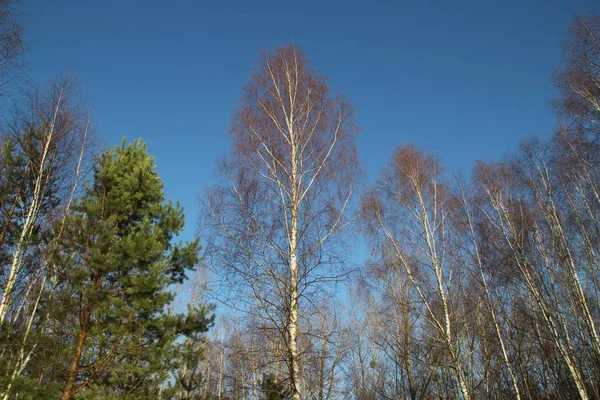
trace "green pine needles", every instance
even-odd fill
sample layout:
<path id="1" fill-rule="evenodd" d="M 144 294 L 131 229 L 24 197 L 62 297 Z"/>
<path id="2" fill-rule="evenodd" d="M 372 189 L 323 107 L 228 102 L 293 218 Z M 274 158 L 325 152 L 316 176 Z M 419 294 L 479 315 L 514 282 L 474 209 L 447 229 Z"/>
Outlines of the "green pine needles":
<path id="1" fill-rule="evenodd" d="M 55 227 L 64 230 L 55 243 L 53 263 L 56 267 L 56 288 L 49 317 L 51 326 L 56 329 L 54 337 L 58 346 L 61 372 L 54 376 L 63 376 L 62 399 L 81 398 L 122 398 L 128 394 L 135 398 L 155 398 L 173 370 L 178 348 L 177 339 L 186 334 L 206 331 L 212 321 L 206 308 L 192 309 L 185 315 L 175 315 L 167 311 L 175 298 L 168 285 L 182 282 L 198 261 L 199 241 L 174 245 L 171 240 L 183 229 L 184 219 L 181 207 L 166 201 L 153 158 L 148 155 L 145 144 L 138 140 L 127 146 L 124 140 L 121 145 L 107 151 L 99 158 L 95 167 L 93 184 L 89 185 L 62 226 Z"/>

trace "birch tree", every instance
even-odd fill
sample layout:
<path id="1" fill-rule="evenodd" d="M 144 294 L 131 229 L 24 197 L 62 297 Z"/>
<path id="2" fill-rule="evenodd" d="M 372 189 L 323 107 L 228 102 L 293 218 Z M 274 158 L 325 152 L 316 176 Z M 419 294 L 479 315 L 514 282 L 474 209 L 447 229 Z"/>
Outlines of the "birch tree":
<path id="1" fill-rule="evenodd" d="M 330 284 L 344 278 L 344 246 L 338 234 L 348 226 L 347 209 L 354 193 L 359 172 L 354 139 L 357 130 L 353 122 L 353 109 L 343 98 L 330 92 L 324 79 L 313 70 L 307 59 L 297 47 L 288 46 L 263 54 L 260 65 L 245 87 L 231 127 L 232 152 L 218 166 L 220 182 L 208 190 L 203 203 L 202 236 L 207 237 L 207 255 L 222 283 L 229 288 L 229 305 L 262 319 L 277 331 L 285 344 L 289 383 L 295 400 L 303 397 L 298 346 L 300 320 L 314 307 L 313 300 L 320 296 Z"/>
<path id="2" fill-rule="evenodd" d="M 511 261 L 506 266 L 512 279 L 524 293 L 524 298 L 533 318 L 538 322 L 535 335 L 543 338 L 542 342 L 558 352 L 558 356 L 568 375 L 578 397 L 585 399 L 590 398 L 582 355 L 575 350 L 581 344 L 591 352 L 595 352 L 593 335 L 594 317 L 585 314 L 585 307 L 589 307 L 588 300 L 580 297 L 581 283 L 567 256 L 564 239 L 555 236 L 562 225 L 561 218 L 557 219 L 555 204 L 557 192 L 548 191 L 549 178 L 545 156 L 533 149 L 542 149 L 534 142 L 524 147 L 522 163 L 513 164 L 513 170 L 506 164 L 480 165 L 475 172 L 477 189 L 486 199 L 486 204 L 482 204 L 493 236 L 495 250 Z M 584 332 L 588 331 L 590 335 L 578 336 L 577 331 Z M 581 343 L 580 340 L 590 341 Z"/>
<path id="3" fill-rule="evenodd" d="M 466 400 L 472 396 L 465 371 L 462 348 L 457 325 L 459 317 L 458 308 L 460 301 L 461 274 L 452 259 L 450 212 L 455 206 L 448 186 L 443 183 L 441 166 L 434 155 L 424 153 L 411 146 L 404 146 L 395 152 L 393 158 L 384 171 L 383 176 L 375 188 L 363 196 L 362 208 L 368 233 L 376 239 L 383 250 L 382 257 L 392 257 L 402 270 L 418 296 L 421 305 L 419 313 L 426 323 L 421 327 L 429 330 L 440 357 L 447 357 L 450 369 L 454 373 L 459 395 Z M 444 367 L 440 371 L 445 374 Z"/>
<path id="4" fill-rule="evenodd" d="M 91 135 L 89 131 L 89 119 L 81 105 L 76 82 L 68 77 L 51 82 L 48 93 L 34 91 L 25 106 L 15 111 L 11 130 L 4 136 L 5 144 L 5 155 L 14 154 L 22 165 L 22 174 L 8 192 L 2 202 L 2 233 L 0 243 L 4 252 L 8 252 L 7 264 L 2 266 L 4 275 L 0 305 L 0 326 L 4 323 L 11 306 L 18 281 L 27 282 L 21 275 L 27 271 L 25 270 L 32 244 L 43 236 L 39 230 L 40 226 L 48 228 L 51 220 L 57 217 L 57 210 L 63 210 L 71 197 L 71 193 L 77 186 L 77 176 L 81 169 L 80 156 L 82 144 L 86 154 Z M 10 179 L 10 175 L 5 175 L 2 181 Z"/>
<path id="5" fill-rule="evenodd" d="M 20 1 L 16 0 L 0 0 L 0 95 L 15 98 L 17 93 L 11 89 L 17 87 L 13 85 L 23 77 L 26 68 L 26 62 L 24 56 L 28 47 L 23 36 L 24 30 L 22 22 L 22 13 Z"/>
<path id="6" fill-rule="evenodd" d="M 574 121 L 578 127 L 593 134 L 597 138 L 600 132 L 600 16 L 592 14 L 587 16 L 576 15 L 574 22 L 570 29 L 570 34 L 564 45 L 564 66 L 558 70 L 554 77 L 557 85 L 561 93 L 561 97 L 554 102 L 565 119 Z"/>
<path id="7" fill-rule="evenodd" d="M 348 352 L 347 333 L 340 321 L 339 315 L 343 315 L 341 306 L 329 301 L 321 301 L 319 312 L 313 315 L 311 319 L 307 322 L 301 348 L 304 355 L 302 366 L 303 374 L 306 378 L 307 396 L 312 399 L 319 400 L 335 399 L 339 398 L 341 391 L 341 363 Z"/>

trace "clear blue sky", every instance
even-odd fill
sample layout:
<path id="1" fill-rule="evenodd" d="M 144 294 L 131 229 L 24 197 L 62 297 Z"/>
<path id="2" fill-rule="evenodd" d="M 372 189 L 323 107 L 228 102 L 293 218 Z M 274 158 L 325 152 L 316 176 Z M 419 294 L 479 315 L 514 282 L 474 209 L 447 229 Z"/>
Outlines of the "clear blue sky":
<path id="1" fill-rule="evenodd" d="M 229 149 L 228 127 L 243 84 L 247 81 L 262 49 L 272 49 L 282 44 L 297 43 L 303 48 L 318 71 L 329 78 L 330 86 L 352 100 L 357 110 L 357 121 L 363 132 L 359 139 L 361 162 L 372 182 L 397 145 L 411 143 L 439 154 L 449 169 L 469 170 L 476 159 L 498 159 L 515 148 L 518 141 L 532 135 L 548 137 L 557 125 L 549 100 L 555 94 L 550 76 L 561 61 L 561 41 L 565 38 L 574 12 L 600 11 L 600 3 L 591 0 L 549 1 L 353 1 L 224 1 L 58 0 L 32 0 L 24 2 L 26 16 L 26 38 L 32 45 L 29 57 L 33 79 L 41 82 L 67 71 L 78 76 L 85 99 L 90 105 L 102 140 L 112 146 L 120 143 L 122 137 L 143 138 L 156 159 L 169 198 L 183 203 L 188 221 L 184 238 L 192 238 L 197 212 L 196 198 L 213 180 L 213 162 Z"/>

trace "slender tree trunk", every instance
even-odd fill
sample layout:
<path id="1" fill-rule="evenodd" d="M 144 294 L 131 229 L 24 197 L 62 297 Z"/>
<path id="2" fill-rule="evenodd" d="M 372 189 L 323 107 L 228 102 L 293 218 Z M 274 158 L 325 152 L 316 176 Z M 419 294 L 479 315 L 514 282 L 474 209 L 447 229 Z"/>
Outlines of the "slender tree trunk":
<path id="1" fill-rule="evenodd" d="M 258 400 L 258 363 L 257 356 L 258 358 L 258 353 L 255 347 L 255 342 L 253 337 L 250 342 L 250 352 L 249 356 L 250 358 L 250 362 L 252 366 L 252 383 L 251 381 L 252 400 Z"/>
<path id="2" fill-rule="evenodd" d="M 224 343 L 224 337 L 221 337 L 219 343 L 220 343 L 219 350 L 219 364 L 217 380 L 217 400 L 222 400 L 223 390 L 224 356 L 224 350 L 225 352 Z"/>
<path id="3" fill-rule="evenodd" d="M 18 358 L 12 373 L 10 381 L 2 398 L 4 400 L 8 400 L 15 377 L 21 374 L 24 369 L 28 364 L 31 358 L 32 353 L 37 345 L 25 355 L 26 344 L 32 329 L 33 321 L 37 313 L 37 311 L 48 275 L 44 271 L 40 288 L 32 309 L 30 313 L 19 352 Z M 71 205 L 78 185 L 81 166 L 83 159 L 89 126 L 89 120 L 85 129 L 75 173 L 75 179 L 64 214 L 60 230 L 58 236 L 60 236 L 64 227 L 65 219 Z"/>
<path id="4" fill-rule="evenodd" d="M 411 331 L 410 324 L 410 308 L 409 297 L 403 291 L 402 295 L 403 299 L 402 309 L 403 327 L 403 341 L 402 345 L 403 353 L 403 364 L 407 378 L 408 388 L 411 400 L 416 400 L 417 393 L 413 378 L 411 358 L 410 339 L 411 339 L 410 332 Z"/>
<path id="5" fill-rule="evenodd" d="M 16 365 L 14 367 L 10 382 L 6 390 L 6 394 L 3 396 L 3 400 L 7 400 L 11 390 L 13 382 L 17 375 L 21 374 L 31 358 L 32 350 L 25 357 L 25 350 L 27 341 L 31 332 L 33 321 L 35 317 L 48 275 L 48 271 L 44 271 L 41 286 L 28 319 L 26 330 L 24 334 Z M 58 239 L 61 236 L 63 231 L 66 217 L 69 211 L 75 195 L 76 190 L 78 186 L 81 167 L 85 151 L 85 147 L 87 140 L 90 121 L 88 121 L 85 128 L 75 172 L 75 178 L 64 213 L 60 229 L 58 233 Z M 52 296 L 53 288 L 49 295 Z"/>
<path id="6" fill-rule="evenodd" d="M 570 345 L 570 339 L 568 335 L 569 328 L 565 323 L 564 318 L 560 317 L 561 310 L 555 310 L 561 320 L 568 344 L 567 342 L 566 346 L 562 339 L 551 306 L 547 302 L 540 289 L 535 283 L 532 274 L 533 268 L 523 258 L 523 250 L 520 245 L 514 238 L 518 238 L 517 231 L 512 222 L 509 214 L 501 200 L 488 191 L 488 195 L 494 208 L 499 218 L 504 239 L 512 252 L 517 266 L 521 274 L 530 293 L 534 299 L 540 311 L 544 321 L 551 334 L 552 338 L 569 370 L 571 376 L 577 388 L 579 395 L 582 400 L 589 400 L 584 380 L 577 365 L 573 358 L 572 349 Z M 547 274 L 551 278 L 552 274 Z"/>
<path id="7" fill-rule="evenodd" d="M 321 340 L 321 353 L 320 357 L 319 386 L 319 400 L 324 400 L 325 373 L 325 369 L 326 365 L 325 366 L 326 354 L 326 344 L 327 344 L 324 334 Z M 323 329 L 324 331 L 324 326 Z"/>
<path id="8" fill-rule="evenodd" d="M 291 115 L 287 118 L 287 124 L 289 132 L 290 143 L 291 178 L 290 219 L 291 217 L 289 237 L 290 255 L 290 312 L 288 333 L 289 335 L 290 369 L 292 388 L 292 396 L 293 400 L 301 400 L 300 390 L 297 339 L 298 311 L 298 276 L 297 253 L 299 199 L 298 162 L 297 145 L 295 141 L 296 131 L 295 133 L 293 110 Z"/>
<path id="9" fill-rule="evenodd" d="M 551 183 L 550 173 L 545 161 L 541 159 L 540 164 L 536 165 L 539 177 L 543 190 L 535 186 L 535 195 L 539 198 L 538 202 L 542 205 L 543 214 L 549 225 L 553 240 L 558 244 L 559 250 L 562 255 L 565 259 L 564 263 L 573 287 L 571 289 L 576 299 L 580 309 L 578 311 L 581 313 L 589 331 L 589 335 L 592 340 L 592 347 L 597 356 L 600 356 L 600 340 L 591 311 L 580 280 L 578 275 L 577 266 L 564 231 L 562 221 L 554 199 L 554 189 Z"/>
<path id="10" fill-rule="evenodd" d="M 293 209 L 292 213 L 290 251 L 290 267 L 291 279 L 290 283 L 291 289 L 290 316 L 288 332 L 289 336 L 290 357 L 290 366 L 291 380 L 294 400 L 300 400 L 299 369 L 298 363 L 297 338 L 298 310 L 298 270 L 296 254 L 297 226 L 297 210 Z"/>
<path id="11" fill-rule="evenodd" d="M 31 313 L 29 316 L 26 327 L 18 357 L 12 373 L 11 378 L 3 396 L 1 400 L 8 400 L 12 389 L 12 386 L 17 375 L 21 373 L 27 365 L 30 359 L 33 349 L 25 356 L 26 343 L 30 333 L 35 315 L 43 292 L 47 276 L 45 273 L 40 285 L 40 289 L 37 296 Z"/>
<path id="12" fill-rule="evenodd" d="M 3 246 L 5 238 L 10 226 L 10 221 L 11 221 L 17 206 L 18 205 L 20 196 L 19 195 L 21 189 L 19 189 L 15 195 L 15 197 L 12 205 L 8 214 L 5 219 L 5 223 L 0 234 L 0 246 Z"/>
<path id="13" fill-rule="evenodd" d="M 499 341 L 500 346 L 504 363 L 508 371 L 515 394 L 516 400 L 521 400 L 521 396 L 516 376 L 509 360 L 504 340 L 494 306 L 492 297 L 483 266 L 483 262 L 476 239 L 473 237 L 472 241 L 475 257 L 482 282 L 492 320 L 495 330 L 496 335 Z M 475 235 L 475 230 L 471 216 L 471 213 L 464 190 L 461 194 L 464 210 L 465 210 L 469 227 L 469 231 L 471 235 Z"/>
<path id="14" fill-rule="evenodd" d="M 26 251 L 26 242 L 30 235 L 37 217 L 43 198 L 45 188 L 43 182 L 47 159 L 54 132 L 57 117 L 62 101 L 62 95 L 61 95 L 54 110 L 53 117 L 48 130 L 42 153 L 31 202 L 15 251 L 7 280 L 0 303 L 0 326 L 2 326 L 12 299 L 12 292 L 16 283 L 18 274 L 20 270 L 23 258 Z"/>
<path id="15" fill-rule="evenodd" d="M 443 261 L 438 254 L 437 244 L 435 233 L 437 229 L 444 229 L 444 217 L 443 210 L 438 210 L 437 196 L 437 192 L 434 193 L 434 201 L 433 221 L 430 220 L 428 211 L 419 186 L 415 179 L 415 190 L 418 196 L 419 204 L 422 213 L 421 220 L 427 245 L 428 255 L 433 266 L 437 286 L 437 290 L 441 301 L 444 314 L 444 319 L 443 332 L 448 349 L 450 353 L 462 396 L 466 400 L 470 400 L 470 396 L 458 352 L 454 344 L 451 327 L 450 310 L 448 304 L 447 294 L 444 288 L 443 265 Z M 442 221 L 437 222 L 438 213 Z M 436 183 L 432 187 L 437 188 Z"/>
<path id="16" fill-rule="evenodd" d="M 481 270 L 481 273 L 490 310 L 491 315 L 497 338 L 498 338 L 501 349 L 503 360 L 508 371 L 515 394 L 516 399 L 520 400 L 521 398 L 520 392 L 515 374 L 509 360 L 508 355 L 503 337 L 501 330 L 492 301 L 491 295 L 489 291 L 485 276 L 484 275 L 483 270 Z"/>
<path id="17" fill-rule="evenodd" d="M 91 313 L 87 310 L 83 318 L 81 330 L 77 338 L 75 353 L 71 361 L 65 386 L 61 399 L 62 400 L 70 400 L 74 394 L 75 385 L 79 368 L 79 366 L 85 343 L 88 331 Z"/>

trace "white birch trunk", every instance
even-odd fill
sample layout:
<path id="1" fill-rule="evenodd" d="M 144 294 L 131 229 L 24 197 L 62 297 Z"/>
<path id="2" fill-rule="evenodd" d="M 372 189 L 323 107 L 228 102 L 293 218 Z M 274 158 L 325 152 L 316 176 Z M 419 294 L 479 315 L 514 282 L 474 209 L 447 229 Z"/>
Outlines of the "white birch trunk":
<path id="1" fill-rule="evenodd" d="M 46 165 L 46 161 L 53 136 L 56 121 L 62 101 L 62 93 L 58 99 L 42 150 L 41 158 L 34 188 L 32 199 L 15 251 L 7 280 L 0 303 L 0 327 L 3 324 L 12 300 L 12 292 L 16 283 L 17 277 L 22 265 L 23 258 L 27 248 L 26 243 L 36 222 L 44 193 L 45 188 L 43 182 Z"/>
<path id="2" fill-rule="evenodd" d="M 295 400 L 301 400 L 300 390 L 297 339 L 298 313 L 298 266 L 297 264 L 298 212 L 296 181 L 296 154 L 294 145 L 292 145 L 292 196 L 290 234 L 290 293 L 290 312 L 288 332 L 289 336 L 290 355 L 289 357 L 292 388 L 293 392 L 291 397 Z"/>
<path id="3" fill-rule="evenodd" d="M 528 264 L 519 256 L 521 250 L 516 248 L 515 239 L 517 237 L 517 232 L 511 221 L 510 216 L 503 203 L 500 195 L 495 195 L 488 191 L 488 196 L 499 219 L 501 234 L 515 256 L 515 261 L 530 293 L 534 299 L 542 315 L 544 321 L 551 334 L 552 338 L 560 353 L 563 360 L 567 366 L 578 391 L 579 396 L 583 400 L 589 399 L 583 378 L 576 364 L 572 357 L 569 344 L 565 345 L 558 330 L 557 324 L 552 312 L 540 290 L 535 283 Z M 564 331 L 568 334 L 569 327 L 565 325 L 565 319 L 561 318 Z M 566 338 L 570 343 L 570 338 Z"/>

